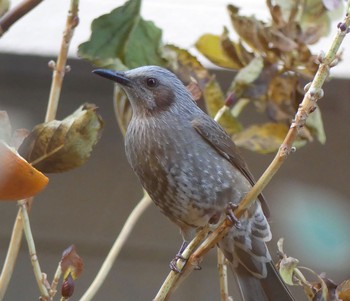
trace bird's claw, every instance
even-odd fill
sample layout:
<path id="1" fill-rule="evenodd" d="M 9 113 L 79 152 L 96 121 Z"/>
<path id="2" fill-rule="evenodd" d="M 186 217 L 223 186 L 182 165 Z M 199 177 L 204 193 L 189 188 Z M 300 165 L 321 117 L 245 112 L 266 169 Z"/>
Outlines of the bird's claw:
<path id="1" fill-rule="evenodd" d="M 182 254 L 182 253 L 185 249 L 187 247 L 188 243 L 187 241 L 184 241 L 175 257 L 170 261 L 169 266 L 171 270 L 178 273 L 182 273 L 182 268 L 180 269 L 178 268 L 177 263 L 178 260 L 182 260 L 186 265 L 188 259 L 183 257 Z M 197 265 L 193 268 L 196 270 L 201 270 L 201 266 Z"/>
<path id="2" fill-rule="evenodd" d="M 230 202 L 227 207 L 226 210 L 226 214 L 228 219 L 229 219 L 233 226 L 239 229 L 241 228 L 241 224 L 239 220 L 235 215 L 234 212 L 238 207 L 238 205 Z"/>
<path id="3" fill-rule="evenodd" d="M 183 271 L 177 267 L 177 262 L 179 259 L 185 262 L 186 264 L 187 260 L 187 259 L 184 258 L 181 254 L 182 253 L 177 253 L 174 258 L 170 261 L 169 266 L 171 270 L 175 272 L 180 273 Z"/>

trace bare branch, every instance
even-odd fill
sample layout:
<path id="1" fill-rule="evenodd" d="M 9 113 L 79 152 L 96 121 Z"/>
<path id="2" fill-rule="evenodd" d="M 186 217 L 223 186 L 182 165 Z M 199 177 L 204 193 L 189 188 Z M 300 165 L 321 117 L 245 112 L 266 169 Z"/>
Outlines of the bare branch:
<path id="1" fill-rule="evenodd" d="M 17 21 L 26 14 L 34 8 L 40 3 L 43 1 L 41 0 L 25 0 L 15 7 L 3 15 L 0 19 L 0 37 Z"/>

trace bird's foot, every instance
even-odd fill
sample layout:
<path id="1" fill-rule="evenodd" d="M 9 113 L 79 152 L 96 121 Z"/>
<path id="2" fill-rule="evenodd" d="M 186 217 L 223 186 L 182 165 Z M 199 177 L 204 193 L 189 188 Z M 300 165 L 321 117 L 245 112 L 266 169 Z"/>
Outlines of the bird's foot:
<path id="1" fill-rule="evenodd" d="M 186 248 L 188 246 L 188 242 L 186 241 L 184 241 L 181 246 L 178 252 L 175 256 L 171 261 L 169 264 L 170 269 L 175 272 L 179 273 L 183 272 L 177 266 L 177 262 L 179 259 L 186 263 L 188 259 L 183 257 L 182 254 L 182 253 Z M 193 268 L 196 270 L 201 270 L 201 267 L 198 265 Z"/>
<path id="2" fill-rule="evenodd" d="M 232 225 L 238 229 L 242 228 L 241 227 L 241 224 L 239 220 L 235 215 L 234 212 L 238 207 L 238 205 L 230 202 L 227 207 L 226 210 L 226 214 L 228 219 L 231 221 Z"/>
<path id="3" fill-rule="evenodd" d="M 186 241 L 184 241 L 181 246 L 179 250 L 173 259 L 170 261 L 169 266 L 172 271 L 179 273 L 181 273 L 181 271 L 177 266 L 177 262 L 179 259 L 185 262 L 186 264 L 187 260 L 187 259 L 182 256 L 182 253 L 188 245 L 188 242 Z"/>

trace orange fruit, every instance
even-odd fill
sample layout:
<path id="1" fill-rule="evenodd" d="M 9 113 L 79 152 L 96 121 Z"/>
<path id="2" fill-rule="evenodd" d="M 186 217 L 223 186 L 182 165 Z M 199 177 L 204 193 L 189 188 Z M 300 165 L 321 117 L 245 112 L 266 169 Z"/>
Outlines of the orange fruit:
<path id="1" fill-rule="evenodd" d="M 48 185 L 48 178 L 43 174 L 32 166 L 17 153 L 14 149 L 10 148 L 7 144 L 0 140 L 0 200 L 17 200 L 27 198 L 35 195 Z"/>

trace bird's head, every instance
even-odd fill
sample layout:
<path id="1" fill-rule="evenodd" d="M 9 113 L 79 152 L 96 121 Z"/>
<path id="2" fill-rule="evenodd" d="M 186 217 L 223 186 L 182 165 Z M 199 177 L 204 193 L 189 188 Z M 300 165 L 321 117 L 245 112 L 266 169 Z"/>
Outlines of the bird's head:
<path id="1" fill-rule="evenodd" d="M 144 115 L 153 114 L 157 112 L 169 110 L 174 107 L 180 108 L 188 102 L 193 103 L 193 101 L 190 94 L 180 80 L 171 72 L 163 68 L 156 66 L 145 66 L 123 72 L 109 70 L 107 69 L 97 69 L 92 72 L 94 73 L 118 83 L 126 93 L 131 103 L 134 114 L 140 114 Z"/>

